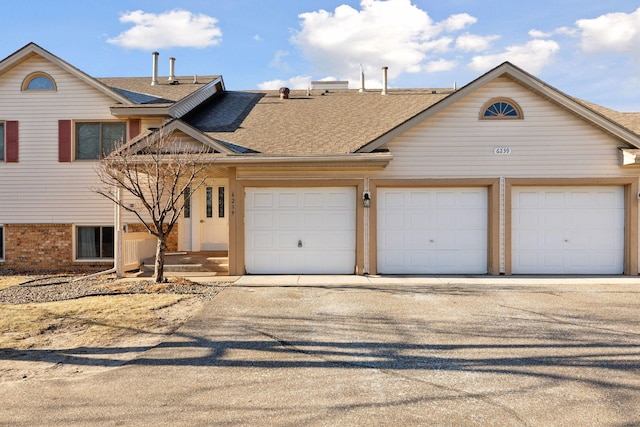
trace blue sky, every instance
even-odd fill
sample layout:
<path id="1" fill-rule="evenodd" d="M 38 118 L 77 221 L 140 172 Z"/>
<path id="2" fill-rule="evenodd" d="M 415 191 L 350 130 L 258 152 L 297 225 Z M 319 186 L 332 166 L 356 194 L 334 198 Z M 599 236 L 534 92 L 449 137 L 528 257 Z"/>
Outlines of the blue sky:
<path id="1" fill-rule="evenodd" d="M 176 57 L 176 75 L 203 75 L 222 74 L 228 89 L 306 88 L 311 80 L 336 79 L 349 81 L 352 88 L 359 87 L 360 66 L 365 71 L 367 88 L 381 88 L 382 66 L 389 66 L 389 87 L 451 87 L 455 82 L 459 88 L 507 59 L 565 93 L 621 111 L 640 111 L 640 2 L 625 0 L 540 0 L 536 1 L 472 0 L 183 0 L 179 2 L 164 0 L 30 0 L 5 9 L 0 34 L 0 57 L 5 57 L 30 42 L 34 42 L 94 77 L 146 76 L 151 74 L 151 52 L 160 51 L 160 75 L 167 75 L 169 57 Z"/>

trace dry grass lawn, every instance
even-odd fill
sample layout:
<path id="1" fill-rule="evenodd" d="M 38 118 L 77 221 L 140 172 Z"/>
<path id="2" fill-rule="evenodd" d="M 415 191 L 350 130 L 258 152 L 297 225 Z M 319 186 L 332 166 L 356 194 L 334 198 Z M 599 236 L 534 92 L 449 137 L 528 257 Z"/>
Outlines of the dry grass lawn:
<path id="1" fill-rule="evenodd" d="M 0 277 L 0 290 L 8 287 L 17 285 L 24 282 L 28 280 L 28 278 L 27 277 L 19 276 L 8 276 L 4 277 Z"/>
<path id="2" fill-rule="evenodd" d="M 64 377 L 95 373 L 119 365 L 135 358 L 140 352 L 159 344 L 167 335 L 172 333 L 202 307 L 205 300 L 194 295 L 163 293 L 129 294 L 87 297 L 46 303 L 15 304 L 0 304 L 0 382 Z M 0 290 L 27 281 L 28 277 L 8 277 L 0 277 Z M 84 359 L 81 366 L 73 363 L 80 353 Z M 122 349 L 120 353 L 111 353 L 105 349 Z"/>
<path id="3" fill-rule="evenodd" d="M 137 334 L 153 333 L 158 330 L 164 330 L 170 327 L 171 320 L 160 316 L 161 310 L 190 298 L 189 296 L 166 294 L 139 294 L 92 297 L 47 303 L 12 305 L 0 305 L 0 330 L 4 332 L 0 336 L 0 348 L 19 349 L 37 348 L 42 349 L 84 347 L 97 345 L 102 346 L 108 345 L 121 338 Z"/>

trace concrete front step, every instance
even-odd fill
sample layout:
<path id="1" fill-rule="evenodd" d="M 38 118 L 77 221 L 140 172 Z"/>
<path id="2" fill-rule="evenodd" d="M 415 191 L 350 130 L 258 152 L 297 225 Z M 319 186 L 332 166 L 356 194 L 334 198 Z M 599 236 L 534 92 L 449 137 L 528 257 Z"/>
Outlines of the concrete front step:
<path id="1" fill-rule="evenodd" d="M 224 273 L 228 274 L 229 264 L 228 257 L 218 255 L 224 255 L 220 253 L 211 253 L 203 252 L 201 253 L 174 253 L 165 255 L 165 259 L 164 272 L 187 272 L 191 273 L 200 272 L 209 272 Z M 153 272 L 155 264 L 155 257 L 151 257 L 144 260 L 139 270 L 145 272 Z"/>

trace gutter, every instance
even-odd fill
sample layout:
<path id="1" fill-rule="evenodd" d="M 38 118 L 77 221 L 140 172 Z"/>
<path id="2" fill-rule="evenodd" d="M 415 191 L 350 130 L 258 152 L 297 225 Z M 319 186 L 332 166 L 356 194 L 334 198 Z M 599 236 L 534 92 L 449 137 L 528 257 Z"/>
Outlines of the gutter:
<path id="1" fill-rule="evenodd" d="M 290 156 L 282 155 L 242 154 L 234 154 L 201 156 L 196 160 L 200 163 L 223 166 L 271 167 L 280 166 L 294 166 L 298 165 L 307 166 L 329 165 L 338 166 L 385 166 L 394 158 L 391 153 L 386 152 L 384 153 L 358 153 L 338 155 L 294 155 Z M 137 163 L 141 164 L 148 163 L 151 159 L 146 155 L 139 155 L 130 163 Z"/>

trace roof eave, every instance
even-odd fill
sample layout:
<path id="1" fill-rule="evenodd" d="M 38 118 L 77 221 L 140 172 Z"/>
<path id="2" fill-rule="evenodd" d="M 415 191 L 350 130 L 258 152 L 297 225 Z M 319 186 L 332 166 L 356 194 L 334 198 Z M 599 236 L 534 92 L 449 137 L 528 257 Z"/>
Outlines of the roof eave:
<path id="1" fill-rule="evenodd" d="M 130 100 L 117 92 L 113 90 L 77 68 L 58 57 L 32 42 L 10 55 L 0 62 L 0 74 L 34 55 L 38 55 L 53 63 L 103 93 L 117 101 L 126 105 L 131 104 Z"/>
<path id="2" fill-rule="evenodd" d="M 137 106 L 133 105 L 131 106 L 114 106 L 110 107 L 111 114 L 117 117 L 129 117 L 133 116 L 137 117 L 158 116 L 171 117 L 170 110 L 171 107 L 166 106 L 164 107 L 150 107 L 142 105 Z"/>
<path id="3" fill-rule="evenodd" d="M 218 158 L 214 163 L 221 163 L 235 166 L 252 167 L 275 167 L 298 166 L 319 166 L 362 167 L 385 167 L 393 159 L 393 155 L 387 151 L 383 153 L 366 153 L 331 155 L 297 155 L 293 156 L 283 155 L 251 154 L 236 154 Z"/>
<path id="4" fill-rule="evenodd" d="M 225 91 L 225 86 L 221 75 L 218 77 L 199 89 L 193 92 L 176 102 L 168 109 L 169 113 L 172 117 L 179 118 L 191 111 L 217 93 Z"/>

